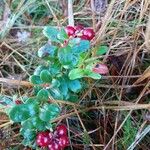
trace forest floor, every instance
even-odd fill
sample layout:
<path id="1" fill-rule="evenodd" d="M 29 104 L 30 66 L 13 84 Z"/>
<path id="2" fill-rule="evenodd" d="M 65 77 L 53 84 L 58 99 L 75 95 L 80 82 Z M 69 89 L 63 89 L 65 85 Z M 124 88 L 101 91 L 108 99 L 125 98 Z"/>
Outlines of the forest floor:
<path id="1" fill-rule="evenodd" d="M 76 0 L 73 4 L 74 20 L 75 24 L 81 24 L 87 27 L 93 27 L 97 34 L 92 42 L 92 46 L 99 45 L 104 45 L 109 48 L 106 54 L 101 57 L 101 61 L 109 66 L 109 74 L 103 76 L 101 80 L 91 81 L 94 84 L 80 94 L 80 103 L 85 104 L 85 112 L 80 113 L 75 109 L 72 110 L 74 115 L 68 114 L 63 115 L 62 119 L 67 125 L 71 133 L 70 140 L 70 146 L 67 148 L 73 150 L 79 149 L 120 150 L 150 150 L 150 96 L 150 9 L 150 0 L 110 0 L 99 9 L 97 14 L 91 10 L 90 0 Z M 13 0 L 2 0 L 0 3 L 0 95 L 16 98 L 32 94 L 32 89 L 28 81 L 34 70 L 42 61 L 38 58 L 37 53 L 38 49 L 42 46 L 45 40 L 42 30 L 45 25 L 66 27 L 68 23 L 67 14 L 68 14 L 67 3 L 63 0 Z M 2 104 L 0 99 L 0 150 L 30 149 L 21 144 L 22 138 L 19 133 L 20 124 L 12 124 L 7 116 L 1 108 Z M 91 107 L 94 109 L 87 109 Z M 103 3 L 105 0 L 101 0 Z"/>

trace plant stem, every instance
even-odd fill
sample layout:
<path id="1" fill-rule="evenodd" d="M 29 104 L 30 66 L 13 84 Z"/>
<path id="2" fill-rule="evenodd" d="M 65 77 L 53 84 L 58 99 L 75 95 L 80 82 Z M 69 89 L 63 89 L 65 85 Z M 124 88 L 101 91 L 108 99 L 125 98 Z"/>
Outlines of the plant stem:
<path id="1" fill-rule="evenodd" d="M 73 4 L 72 0 L 68 0 L 68 25 L 73 26 L 74 26 L 74 22 L 73 9 Z"/>

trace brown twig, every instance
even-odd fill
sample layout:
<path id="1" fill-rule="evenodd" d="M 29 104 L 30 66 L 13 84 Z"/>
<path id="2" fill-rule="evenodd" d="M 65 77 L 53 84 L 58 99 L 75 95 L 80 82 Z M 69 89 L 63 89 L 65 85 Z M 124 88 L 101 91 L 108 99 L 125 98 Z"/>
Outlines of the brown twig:
<path id="1" fill-rule="evenodd" d="M 11 79 L 4 78 L 0 78 L 0 83 L 4 83 L 12 85 L 23 86 L 24 86 L 29 88 L 33 86 L 33 84 L 27 81 L 23 81 Z"/>

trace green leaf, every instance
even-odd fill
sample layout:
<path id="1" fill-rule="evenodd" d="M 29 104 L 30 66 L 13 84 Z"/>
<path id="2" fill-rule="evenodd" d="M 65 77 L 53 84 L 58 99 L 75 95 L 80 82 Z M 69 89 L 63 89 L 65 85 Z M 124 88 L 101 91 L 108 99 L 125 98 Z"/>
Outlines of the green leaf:
<path id="1" fill-rule="evenodd" d="M 21 143 L 22 145 L 27 146 L 32 145 L 33 141 L 34 140 L 31 141 L 30 139 L 24 138 L 22 142 Z M 13 148 L 12 150 L 14 150 Z"/>
<path id="2" fill-rule="evenodd" d="M 62 30 L 57 34 L 57 38 L 62 42 L 64 42 L 67 38 L 68 40 L 68 36 L 64 29 L 60 29 Z"/>
<path id="3" fill-rule="evenodd" d="M 87 77 L 90 77 L 94 79 L 101 79 L 101 75 L 97 73 L 92 72 L 88 74 Z"/>
<path id="4" fill-rule="evenodd" d="M 84 77 L 84 73 L 82 69 L 77 69 L 79 68 L 75 69 L 74 69 L 69 72 L 69 76 L 70 80 L 73 80 L 78 79 Z"/>
<path id="5" fill-rule="evenodd" d="M 57 42 L 59 42 L 57 38 L 57 34 L 59 33 L 58 29 L 55 28 L 50 26 L 48 26 L 44 28 L 43 33 L 46 37 L 52 41 Z"/>
<path id="6" fill-rule="evenodd" d="M 81 39 L 79 38 L 73 38 L 69 40 L 69 46 L 73 47 L 78 44 L 80 43 Z"/>
<path id="7" fill-rule="evenodd" d="M 101 77 L 101 75 L 93 72 L 89 69 L 82 69 L 76 68 L 78 69 L 74 69 L 69 72 L 69 76 L 70 80 L 73 80 L 78 79 L 84 77 L 89 77 L 95 79 L 100 79 Z"/>
<path id="8" fill-rule="evenodd" d="M 107 52 L 109 48 L 106 46 L 102 46 L 98 47 L 98 49 L 96 53 L 96 55 L 102 55 L 106 53 Z"/>
<path id="9" fill-rule="evenodd" d="M 79 54 L 85 52 L 89 49 L 90 49 L 90 42 L 87 40 L 80 40 L 80 42 L 72 47 L 73 54 L 74 53 L 75 53 Z"/>
<path id="10" fill-rule="evenodd" d="M 55 79 L 53 79 L 51 85 L 52 88 L 59 87 L 60 85 L 60 84 L 59 80 Z"/>
<path id="11" fill-rule="evenodd" d="M 46 128 L 51 131 L 53 131 L 53 127 L 54 123 L 52 124 L 49 122 L 46 123 Z"/>
<path id="12" fill-rule="evenodd" d="M 77 57 L 72 53 L 71 47 L 67 46 L 68 47 L 61 48 L 59 49 L 58 56 L 60 62 L 63 66 L 63 67 L 67 69 L 72 67 L 76 65 L 78 61 Z"/>
<path id="13" fill-rule="evenodd" d="M 30 130 L 34 129 L 35 129 L 35 128 L 32 122 L 31 123 L 32 119 L 33 118 L 26 120 L 22 122 L 21 123 L 22 127 L 24 130 L 28 129 L 32 129 Z"/>
<path id="14" fill-rule="evenodd" d="M 61 68 L 61 64 L 57 61 L 55 61 L 52 65 L 51 63 L 49 70 L 52 76 L 55 76 L 60 73 Z"/>
<path id="15" fill-rule="evenodd" d="M 50 72 L 47 70 L 43 70 L 40 74 L 40 78 L 43 82 L 48 83 L 49 83 L 53 80 L 52 79 Z"/>
<path id="16" fill-rule="evenodd" d="M 33 101 L 33 103 L 28 103 L 27 105 L 28 111 L 30 115 L 30 116 L 34 116 L 38 114 L 39 110 L 39 107 L 36 101 Z"/>
<path id="17" fill-rule="evenodd" d="M 40 102 L 44 101 L 48 101 L 49 97 L 49 93 L 46 89 L 42 89 L 38 92 L 37 97 L 37 98 Z"/>
<path id="18" fill-rule="evenodd" d="M 56 104 L 49 104 L 47 105 L 46 106 L 45 104 L 44 109 L 50 110 L 52 114 L 57 116 L 60 112 L 60 107 Z"/>
<path id="19" fill-rule="evenodd" d="M 52 56 L 52 58 L 55 57 L 56 53 L 57 47 L 49 44 L 45 44 L 45 45 L 41 47 L 38 51 L 38 55 L 40 58 L 49 57 L 51 58 Z"/>
<path id="20" fill-rule="evenodd" d="M 83 72 L 84 77 L 88 77 L 88 75 L 89 75 L 94 72 L 91 71 L 91 69 L 84 69 Z"/>
<path id="21" fill-rule="evenodd" d="M 4 96 L 0 95 L 0 104 L 5 105 L 3 106 L 9 105 L 13 105 L 13 100 L 7 96 Z"/>
<path id="22" fill-rule="evenodd" d="M 31 121 L 33 125 L 38 131 L 42 131 L 46 130 L 46 122 L 42 121 L 39 117 L 33 117 L 31 120 Z"/>
<path id="23" fill-rule="evenodd" d="M 55 116 L 51 115 L 51 112 L 43 109 L 41 109 L 39 116 L 39 117 L 41 120 L 46 122 L 51 120 L 55 118 Z"/>
<path id="24" fill-rule="evenodd" d="M 34 102 L 35 100 L 35 98 L 28 98 L 25 102 L 25 104 L 30 104 Z"/>
<path id="25" fill-rule="evenodd" d="M 65 98 L 67 96 L 68 92 L 68 84 L 66 80 L 64 79 L 66 78 L 61 77 L 63 78 L 59 78 L 59 80 L 60 84 L 59 89 L 64 96 Z"/>
<path id="26" fill-rule="evenodd" d="M 41 86 L 37 85 L 33 87 L 33 88 L 34 95 L 38 95 L 36 94 L 43 88 L 41 84 Z"/>
<path id="27" fill-rule="evenodd" d="M 33 76 L 30 76 L 29 81 L 33 84 L 42 84 L 43 83 L 41 79 L 40 80 L 40 76 L 35 75 L 31 75 Z"/>
<path id="28" fill-rule="evenodd" d="M 54 87 L 56 88 L 52 88 L 48 90 L 53 99 L 58 100 L 63 100 L 63 96 L 60 90 L 59 89 L 59 88 Z"/>
<path id="29" fill-rule="evenodd" d="M 55 118 L 59 115 L 60 111 L 60 109 L 58 105 L 54 104 L 45 104 L 42 108 L 40 113 L 39 116 L 41 120 L 45 121 L 49 121 Z"/>
<path id="30" fill-rule="evenodd" d="M 84 63 L 86 59 L 86 57 L 89 55 L 86 53 L 81 53 L 78 58 L 78 67 L 81 67 Z"/>
<path id="31" fill-rule="evenodd" d="M 40 76 L 41 71 L 44 70 L 49 69 L 45 66 L 41 66 L 41 65 L 37 67 L 34 72 L 34 75 Z"/>
<path id="32" fill-rule="evenodd" d="M 27 129 L 21 128 L 20 131 L 21 135 L 26 139 L 31 140 L 35 139 L 36 135 L 36 131 L 32 129 Z"/>
<path id="33" fill-rule="evenodd" d="M 77 95 L 70 94 L 72 95 L 69 97 L 69 101 L 72 102 L 76 103 L 77 101 L 78 103 L 79 99 Z"/>
<path id="34" fill-rule="evenodd" d="M 68 83 L 69 88 L 71 91 L 76 93 L 80 91 L 82 88 L 81 84 L 79 80 L 70 80 Z"/>
<path id="35" fill-rule="evenodd" d="M 30 117 L 30 113 L 28 109 L 28 105 L 24 104 L 19 104 L 21 105 L 16 105 L 10 110 L 9 115 L 10 119 L 15 122 L 21 122 L 29 118 Z"/>

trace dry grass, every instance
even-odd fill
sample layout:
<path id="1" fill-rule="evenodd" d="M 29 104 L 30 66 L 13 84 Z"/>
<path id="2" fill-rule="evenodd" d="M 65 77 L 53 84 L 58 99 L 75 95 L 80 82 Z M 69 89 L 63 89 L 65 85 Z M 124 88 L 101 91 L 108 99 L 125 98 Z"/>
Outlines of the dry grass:
<path id="1" fill-rule="evenodd" d="M 81 93 L 81 96 L 79 104 L 60 102 L 63 105 L 73 107 L 70 111 L 64 111 L 64 114 L 52 122 L 65 121 L 69 129 L 69 134 L 71 141 L 71 145 L 69 149 L 85 149 L 120 150 L 125 149 L 132 150 L 134 148 L 138 149 L 149 150 L 150 148 L 148 132 L 150 130 L 149 121 L 150 98 L 148 96 L 150 93 L 150 35 L 150 0 L 110 0 L 106 11 L 98 15 L 90 10 L 90 1 L 82 0 L 78 0 L 74 2 L 74 19 L 75 23 L 82 23 L 86 26 L 93 26 L 97 32 L 96 36 L 91 45 L 100 44 L 104 44 L 109 46 L 109 50 L 106 55 L 102 57 L 102 61 L 108 64 L 110 69 L 110 74 L 99 81 L 93 82 L 90 81 L 91 85 L 85 92 Z M 1 25 L 0 36 L 0 88 L 1 94 L 11 96 L 16 95 L 20 97 L 27 94 L 32 95 L 31 89 L 32 85 L 28 82 L 28 78 L 39 63 L 42 63 L 36 55 L 36 53 L 39 48 L 45 41 L 45 40 L 41 32 L 43 27 L 48 24 L 53 25 L 63 26 L 67 25 L 67 18 L 65 14 L 67 7 L 61 8 L 60 3 L 56 0 L 51 1 L 51 5 L 49 5 L 50 0 L 33 2 L 34 0 L 25 2 L 24 0 L 18 1 L 18 6 L 12 10 L 13 1 L 7 0 L 3 9 L 5 13 L 5 18 L 3 14 L 0 24 Z M 15 140 L 19 135 L 11 124 L 11 122 L 6 118 L 0 117 L 0 129 L 4 130 L 11 130 L 9 139 L 14 141 L 8 144 L 3 144 L 2 150 L 7 148 L 13 147 L 19 143 L 19 139 Z M 31 34 L 31 35 L 26 42 L 18 42 L 17 33 L 25 30 Z M 34 7 L 36 7 L 40 10 L 45 9 L 46 14 L 43 13 L 39 15 L 37 19 L 35 14 L 29 14 L 29 9 Z M 0 136 L 0 141 L 2 140 L 2 143 L 7 143 L 7 138 L 2 139 Z M 0 108 L 0 113 L 3 114 L 3 109 Z M 140 134 L 143 138 L 138 138 Z M 41 4 L 44 8 L 40 9 Z M 11 12 L 10 15 L 6 13 Z"/>

